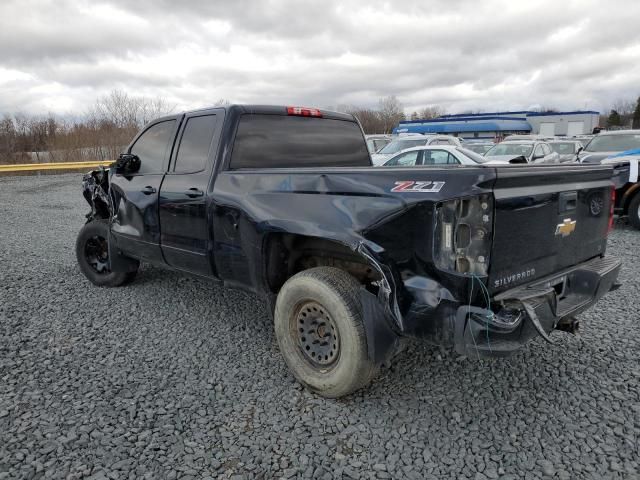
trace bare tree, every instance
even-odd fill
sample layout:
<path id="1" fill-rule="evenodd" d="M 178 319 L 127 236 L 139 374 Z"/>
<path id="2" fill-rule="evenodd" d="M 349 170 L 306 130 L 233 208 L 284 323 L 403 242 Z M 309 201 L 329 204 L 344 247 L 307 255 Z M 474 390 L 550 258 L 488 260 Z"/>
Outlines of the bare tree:
<path id="1" fill-rule="evenodd" d="M 445 114 L 445 110 L 441 107 L 437 105 L 425 107 L 418 112 L 418 119 L 432 119 L 437 118 Z"/>
<path id="2" fill-rule="evenodd" d="M 93 117 L 98 120 L 109 122 L 119 128 L 139 128 L 148 122 L 153 119 L 170 113 L 174 110 L 175 106 L 171 106 L 164 98 L 158 98 L 138 97 L 132 96 L 121 90 L 116 89 L 104 96 L 98 98 L 96 102 L 89 112 L 89 117 Z"/>
<path id="3" fill-rule="evenodd" d="M 379 105 L 378 114 L 380 118 L 382 131 L 377 133 L 390 133 L 399 122 L 405 119 L 405 117 L 402 103 L 397 98 L 394 94 L 390 96 L 386 97 L 379 100 Z"/>

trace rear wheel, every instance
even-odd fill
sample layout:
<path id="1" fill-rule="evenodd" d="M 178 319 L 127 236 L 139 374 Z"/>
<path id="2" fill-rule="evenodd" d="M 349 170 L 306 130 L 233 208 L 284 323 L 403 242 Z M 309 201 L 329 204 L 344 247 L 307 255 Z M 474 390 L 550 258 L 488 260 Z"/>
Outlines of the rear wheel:
<path id="1" fill-rule="evenodd" d="M 628 215 L 629 223 L 637 229 L 640 229 L 640 193 L 636 193 L 632 199 L 629 205 L 628 211 Z"/>
<path id="2" fill-rule="evenodd" d="M 377 372 L 377 367 L 369 360 L 359 292 L 360 285 L 350 274 L 336 268 L 318 267 L 301 272 L 289 279 L 282 288 L 277 299 L 275 313 L 275 329 L 281 352 L 288 366 L 297 380 L 311 390 L 323 396 L 334 398 L 349 394 L 369 383 Z"/>
<path id="3" fill-rule="evenodd" d="M 76 242 L 76 255 L 79 267 L 83 274 L 94 284 L 100 286 L 113 287 L 122 285 L 131 281 L 135 278 L 137 271 L 129 272 L 112 272 L 109 267 L 108 246 L 108 238 L 109 228 L 107 220 L 94 220 L 85 224 L 79 233 Z"/>

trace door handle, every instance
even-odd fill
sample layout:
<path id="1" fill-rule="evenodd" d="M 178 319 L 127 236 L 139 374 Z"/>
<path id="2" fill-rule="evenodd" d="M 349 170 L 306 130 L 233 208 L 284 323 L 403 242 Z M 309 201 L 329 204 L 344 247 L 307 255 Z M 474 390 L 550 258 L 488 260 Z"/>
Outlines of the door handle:
<path id="1" fill-rule="evenodd" d="M 192 198 L 200 197 L 204 195 L 204 192 L 194 187 L 193 187 L 189 189 L 184 193 L 189 197 Z"/>
<path id="2" fill-rule="evenodd" d="M 146 195 L 150 195 L 156 193 L 156 189 L 154 187 L 150 186 L 145 186 L 141 191 L 142 193 Z"/>

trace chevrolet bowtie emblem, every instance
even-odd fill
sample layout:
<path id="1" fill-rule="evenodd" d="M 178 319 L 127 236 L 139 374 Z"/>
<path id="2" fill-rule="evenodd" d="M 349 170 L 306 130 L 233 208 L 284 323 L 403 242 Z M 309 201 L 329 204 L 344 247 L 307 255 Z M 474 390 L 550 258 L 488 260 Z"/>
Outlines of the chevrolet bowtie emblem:
<path id="1" fill-rule="evenodd" d="M 576 221 L 568 218 L 561 223 L 556 226 L 556 230 L 555 235 L 561 235 L 562 237 L 566 237 L 572 233 L 573 233 L 576 227 Z"/>

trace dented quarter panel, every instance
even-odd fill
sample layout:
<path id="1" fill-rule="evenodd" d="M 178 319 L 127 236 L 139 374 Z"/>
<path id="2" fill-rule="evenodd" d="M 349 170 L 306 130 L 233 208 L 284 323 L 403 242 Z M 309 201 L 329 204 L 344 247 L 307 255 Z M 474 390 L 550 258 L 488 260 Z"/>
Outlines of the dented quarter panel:
<path id="1" fill-rule="evenodd" d="M 459 275 L 448 275 L 437 272 L 432 263 L 433 210 L 438 201 L 490 192 L 495 176 L 495 169 L 482 167 L 438 168 L 422 168 L 330 169 L 314 171 L 280 169 L 224 172 L 218 175 L 215 184 L 213 234 L 214 256 L 217 270 L 222 279 L 232 284 L 243 284 L 249 278 L 251 290 L 259 291 L 261 287 L 262 245 L 264 236 L 270 233 L 284 232 L 332 240 L 346 245 L 366 258 L 384 277 L 380 290 L 398 331 L 418 331 L 424 326 L 412 324 L 423 322 L 426 313 L 437 308 L 443 300 L 453 298 L 446 286 L 465 289 L 466 279 Z M 403 181 L 430 182 L 444 182 L 439 192 L 402 191 L 391 193 L 396 184 Z M 411 290 L 405 287 L 408 280 Z"/>

